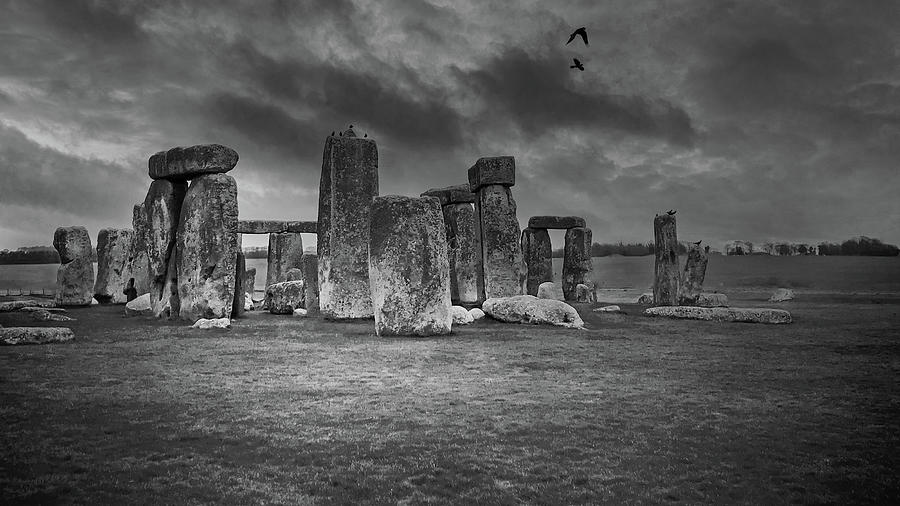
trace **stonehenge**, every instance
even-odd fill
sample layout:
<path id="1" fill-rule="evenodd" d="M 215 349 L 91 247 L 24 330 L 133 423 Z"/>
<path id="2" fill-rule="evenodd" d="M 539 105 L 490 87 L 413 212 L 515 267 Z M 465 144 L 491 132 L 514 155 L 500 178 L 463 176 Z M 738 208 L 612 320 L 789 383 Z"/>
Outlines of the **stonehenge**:
<path id="1" fill-rule="evenodd" d="M 544 283 L 553 281 L 552 260 L 552 246 L 547 228 L 533 228 L 529 226 L 521 232 L 521 248 L 527 271 L 526 294 L 538 296 L 539 287 Z"/>
<path id="2" fill-rule="evenodd" d="M 320 312 L 328 319 L 348 319 L 371 318 L 373 313 L 369 282 L 368 244 L 369 240 L 369 220 L 373 197 L 378 196 L 378 155 L 376 143 L 371 139 L 357 137 L 353 129 L 349 128 L 337 136 L 328 136 L 325 143 L 320 183 L 317 233 L 319 297 Z"/>
<path id="3" fill-rule="evenodd" d="M 267 265 L 266 286 L 279 282 L 284 281 L 287 273 L 291 269 L 300 267 L 304 253 L 303 248 L 302 236 L 298 233 L 294 232 L 269 233 L 267 260 Z"/>
<path id="4" fill-rule="evenodd" d="M 420 195 L 437 197 L 441 204 L 448 245 L 451 299 L 454 304 L 476 304 L 479 300 L 479 274 L 482 260 L 480 238 L 477 234 L 476 218 L 474 206 L 475 194 L 470 191 L 468 183 L 442 188 L 430 189 Z"/>
<path id="5" fill-rule="evenodd" d="M 529 219 L 527 228 L 521 234 L 521 249 L 527 269 L 526 294 L 539 296 L 541 284 L 553 282 L 552 259 L 552 249 L 548 229 L 558 229 L 565 230 L 565 238 L 561 286 L 564 300 L 571 301 L 577 300 L 577 286 L 589 281 L 588 276 L 593 269 L 591 255 L 592 232 L 583 218 L 571 216 L 534 216 Z"/>
<path id="6" fill-rule="evenodd" d="M 126 285 L 130 285 L 138 295 L 150 292 L 149 258 L 148 251 L 148 223 L 143 202 L 133 206 L 132 223 L 132 240 L 127 263 Z"/>
<path id="7" fill-rule="evenodd" d="M 79 226 L 57 228 L 54 235 L 53 245 L 59 254 L 61 264 L 57 272 L 57 292 L 55 298 L 56 303 L 60 306 L 73 306 L 90 305 L 93 298 L 94 274 L 92 259 L 92 246 L 89 234 L 85 227 Z"/>
<path id="8" fill-rule="evenodd" d="M 237 152 L 230 148 L 217 144 L 211 144 L 186 147 L 178 147 L 172 148 L 165 152 L 159 152 L 150 157 L 149 164 L 149 177 L 154 180 L 165 179 L 175 182 L 189 180 L 208 174 L 225 173 L 233 169 L 237 163 L 239 158 Z"/>
<path id="9" fill-rule="evenodd" d="M 294 233 L 317 233 L 317 222 L 313 221 L 290 221 L 268 220 L 238 220 L 237 232 L 243 234 L 270 234 L 285 233 L 289 232 Z"/>
<path id="10" fill-rule="evenodd" d="M 130 252 L 133 233 L 131 229 L 122 229 L 104 228 L 98 233 L 97 246 L 97 274 L 94 289 L 94 298 L 101 303 L 109 303 L 122 304 L 127 302 L 125 288 L 130 280 L 125 276 L 130 276 L 127 268 L 128 258 Z"/>
<path id="11" fill-rule="evenodd" d="M 566 230 L 565 237 L 562 276 L 562 288 L 566 300 L 575 300 L 577 296 L 576 291 L 577 285 L 585 283 L 586 277 L 592 270 L 592 261 L 590 253 L 592 238 L 591 229 L 584 227 L 574 227 Z"/>
<path id="12" fill-rule="evenodd" d="M 658 306 L 678 306 L 678 294 L 680 286 L 680 280 L 679 261 L 677 253 L 678 244 L 676 230 L 676 220 L 674 214 L 665 214 L 654 217 L 655 260 L 653 292 L 653 303 Z"/>
<path id="13" fill-rule="evenodd" d="M 184 200 L 188 190 L 188 185 L 185 181 L 153 180 L 150 185 L 142 207 L 146 224 L 144 239 L 147 259 L 152 312 L 160 317 L 168 306 L 170 312 L 178 306 L 178 290 L 177 269 L 170 268 L 173 264 L 180 216 Z"/>
<path id="14" fill-rule="evenodd" d="M 682 274 L 681 284 L 679 294 L 679 304 L 687 306 L 697 304 L 702 292 L 703 284 L 708 263 L 708 254 L 701 248 L 699 244 L 692 244 L 689 250 L 684 270 Z"/>

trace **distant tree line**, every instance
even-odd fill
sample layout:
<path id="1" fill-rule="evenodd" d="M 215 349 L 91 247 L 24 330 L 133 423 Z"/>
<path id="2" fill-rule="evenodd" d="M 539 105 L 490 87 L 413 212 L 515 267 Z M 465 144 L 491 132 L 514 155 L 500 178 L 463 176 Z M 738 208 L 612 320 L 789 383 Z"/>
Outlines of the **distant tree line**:
<path id="1" fill-rule="evenodd" d="M 614 255 L 629 256 L 640 256 L 653 255 L 655 252 L 655 245 L 653 242 L 643 243 L 625 243 L 621 241 L 617 243 L 593 243 L 591 247 L 591 257 L 602 257 Z M 683 255 L 687 254 L 689 245 L 686 243 L 679 243 L 678 248 L 678 254 Z M 565 255 L 563 248 L 552 250 L 552 258 L 561 258 Z"/>
<path id="2" fill-rule="evenodd" d="M 894 245 L 884 243 L 878 239 L 862 236 L 846 240 L 839 244 L 826 242 L 820 243 L 818 247 L 818 254 L 830 256 L 897 256 L 900 252 L 900 248 Z"/>
<path id="3" fill-rule="evenodd" d="M 59 253 L 52 246 L 31 246 L 29 247 L 21 247 L 16 250 L 11 250 L 5 249 L 0 252 L 0 265 L 11 264 L 60 264 Z M 96 248 L 92 248 L 92 260 L 96 262 L 97 258 Z"/>

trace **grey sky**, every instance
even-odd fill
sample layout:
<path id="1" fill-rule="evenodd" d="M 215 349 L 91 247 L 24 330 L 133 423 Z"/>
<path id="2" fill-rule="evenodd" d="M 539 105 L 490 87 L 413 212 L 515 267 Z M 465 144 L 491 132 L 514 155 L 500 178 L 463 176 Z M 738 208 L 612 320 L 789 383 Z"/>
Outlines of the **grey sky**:
<path id="1" fill-rule="evenodd" d="M 418 194 L 428 188 L 465 182 L 466 169 L 480 156 L 515 155 L 518 171 L 514 192 L 523 226 L 531 214 L 584 215 L 598 242 L 652 240 L 652 215 L 671 208 L 679 209 L 679 236 L 684 240 L 703 239 L 717 248 L 728 239 L 821 241 L 863 234 L 900 244 L 900 2 L 634 1 L 539 2 L 405 1 L 251 2 L 239 1 L 129 2 L 5 0 L 0 25 L 0 248 L 50 243 L 56 226 L 82 224 L 95 236 L 101 227 L 129 227 L 132 204 L 142 201 L 148 185 L 147 157 L 171 146 L 216 142 L 235 148 L 242 158 L 231 174 L 237 179 L 241 218 L 315 219 L 322 146 L 327 135 L 352 123 L 379 143 L 381 194 Z M 586 25 L 591 44 L 564 44 L 570 31 Z M 585 63 L 585 72 L 568 69 L 573 56 Z M 245 238 L 244 245 L 264 245 L 261 238 Z"/>

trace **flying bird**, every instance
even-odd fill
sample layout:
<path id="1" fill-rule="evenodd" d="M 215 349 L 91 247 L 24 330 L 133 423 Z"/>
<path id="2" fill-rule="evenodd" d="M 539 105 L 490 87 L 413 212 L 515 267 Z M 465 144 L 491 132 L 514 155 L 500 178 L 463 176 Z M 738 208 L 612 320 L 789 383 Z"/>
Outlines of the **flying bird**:
<path id="1" fill-rule="evenodd" d="M 583 40 L 585 45 L 589 45 L 585 26 L 577 29 L 570 35 L 566 45 L 570 44 L 574 40 L 576 36 L 580 35 Z"/>
<path id="2" fill-rule="evenodd" d="M 584 71 L 584 67 L 582 63 L 576 58 L 573 58 L 574 64 L 569 67 L 572 68 L 576 68 L 580 70 L 580 71 Z"/>
<path id="3" fill-rule="evenodd" d="M 677 211 L 673 210 L 669 210 L 668 212 L 667 210 L 667 214 L 671 216 L 676 214 Z"/>

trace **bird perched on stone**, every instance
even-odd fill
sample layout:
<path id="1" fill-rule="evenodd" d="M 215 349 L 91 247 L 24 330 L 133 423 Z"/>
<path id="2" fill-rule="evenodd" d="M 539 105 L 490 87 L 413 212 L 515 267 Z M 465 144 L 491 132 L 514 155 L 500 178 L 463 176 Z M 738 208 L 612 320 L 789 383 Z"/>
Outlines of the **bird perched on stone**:
<path id="1" fill-rule="evenodd" d="M 332 131 L 331 136 L 334 136 L 335 135 L 335 131 Z"/>
<path id="2" fill-rule="evenodd" d="M 692 244 L 694 244 L 698 246 L 701 244 L 702 240 L 698 241 L 697 241 Z"/>
<path id="3" fill-rule="evenodd" d="M 343 136 L 343 132 L 339 132 L 339 136 L 343 137 L 341 136 Z"/>
<path id="4" fill-rule="evenodd" d="M 566 44 L 567 45 L 573 41 L 576 36 L 581 36 L 585 44 L 585 45 L 589 45 L 586 31 L 586 27 L 580 27 L 573 32 L 570 36 Z"/>
<path id="5" fill-rule="evenodd" d="M 580 70 L 580 71 L 584 71 L 584 67 L 582 63 L 576 58 L 573 58 L 574 64 L 569 67 L 572 68 L 576 68 Z"/>
<path id="6" fill-rule="evenodd" d="M 668 213 L 667 214 L 671 216 L 676 214 L 677 211 L 675 210 L 670 210 L 666 212 Z"/>
<path id="7" fill-rule="evenodd" d="M 367 138 L 367 133 L 365 133 L 364 136 L 364 138 Z"/>

